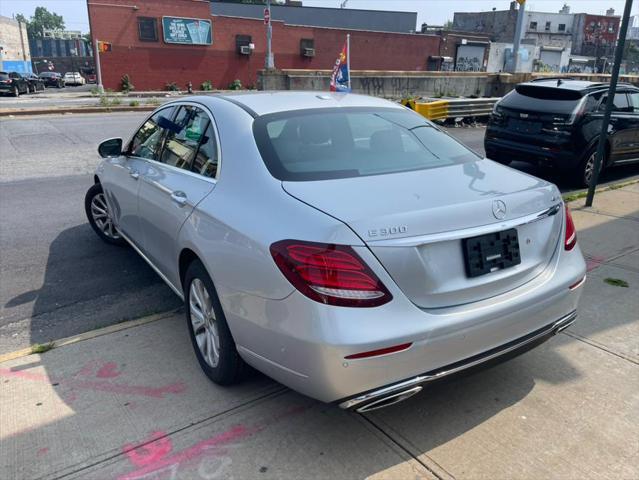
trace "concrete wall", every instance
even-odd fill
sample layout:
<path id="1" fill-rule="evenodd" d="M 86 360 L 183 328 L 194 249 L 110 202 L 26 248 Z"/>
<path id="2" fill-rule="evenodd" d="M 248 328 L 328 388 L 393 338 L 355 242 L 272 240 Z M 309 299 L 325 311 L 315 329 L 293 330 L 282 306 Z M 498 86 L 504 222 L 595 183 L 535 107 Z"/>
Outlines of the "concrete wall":
<path id="1" fill-rule="evenodd" d="M 31 72 L 31 59 L 26 28 L 26 25 L 7 17 L 0 16 L 0 46 L 4 47 L 0 55 L 0 69 L 7 71 L 15 71 L 23 73 Z"/>
<path id="2" fill-rule="evenodd" d="M 162 90 L 167 82 L 176 82 L 181 89 L 190 80 L 196 89 L 204 80 L 211 80 L 215 88 L 226 88 L 234 79 L 240 79 L 244 86 L 255 85 L 258 70 L 263 68 L 266 48 L 265 27 L 262 20 L 210 15 L 209 2 L 192 0 L 141 0 L 136 3 L 138 8 L 134 11 L 129 0 L 110 0 L 104 3 L 89 2 L 89 17 L 94 38 L 112 42 L 112 51 L 101 55 L 103 82 L 106 88 L 118 89 L 123 74 L 129 74 L 132 82 L 138 90 Z M 273 21 L 273 49 L 277 68 L 327 69 L 332 67 L 346 39 L 347 33 L 351 33 L 351 69 L 396 70 L 426 70 L 428 57 L 438 53 L 440 37 L 432 35 L 391 33 L 288 25 L 280 21 Z M 211 19 L 213 28 L 213 41 L 211 45 L 179 45 L 163 43 L 161 21 L 161 16 L 170 16 Z M 152 17 L 157 19 L 159 40 L 155 42 L 143 42 L 138 39 L 137 17 Z M 237 52 L 236 39 L 237 34 L 250 36 L 255 48 L 252 55 L 242 55 Z M 303 57 L 299 43 L 303 39 L 314 40 L 315 57 Z"/>
<path id="3" fill-rule="evenodd" d="M 487 73 L 498 73 L 503 71 L 506 58 L 506 55 L 510 55 L 512 53 L 513 45 L 512 43 L 491 43 L 489 53 L 487 69 Z M 527 53 L 520 58 L 520 70 L 523 72 L 532 72 L 535 59 L 539 58 L 540 49 L 537 45 L 521 44 L 521 49 L 524 49 Z"/>
<path id="4" fill-rule="evenodd" d="M 352 71 L 353 92 L 393 99 L 409 97 L 467 96 L 479 96 L 496 97 L 505 95 L 519 83 L 528 81 L 534 78 L 540 78 L 548 75 L 535 73 L 501 74 L 433 72 L 408 72 Z M 330 71 L 290 70 L 281 70 L 272 72 L 259 71 L 258 88 L 262 90 L 303 90 L 328 91 Z M 605 82 L 609 81 L 609 75 L 571 75 L 590 81 Z M 639 76 L 621 76 L 619 80 L 639 85 Z"/>
<path id="5" fill-rule="evenodd" d="M 352 92 L 394 99 L 417 96 L 484 96 L 486 91 L 488 82 L 488 76 L 484 74 L 467 73 L 432 72 L 424 73 L 412 72 L 352 71 Z M 329 91 L 330 71 L 283 70 L 271 73 L 260 72 L 260 81 L 257 86 L 262 90 L 308 90 Z"/>

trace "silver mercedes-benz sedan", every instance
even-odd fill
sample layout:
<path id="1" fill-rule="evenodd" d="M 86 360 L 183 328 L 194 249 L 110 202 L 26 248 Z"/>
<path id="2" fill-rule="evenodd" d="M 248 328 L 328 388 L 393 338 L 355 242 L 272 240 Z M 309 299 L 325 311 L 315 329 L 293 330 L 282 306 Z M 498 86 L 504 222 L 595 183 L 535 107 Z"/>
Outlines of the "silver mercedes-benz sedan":
<path id="1" fill-rule="evenodd" d="M 130 244 L 186 303 L 186 320 L 197 359 L 209 379 L 224 385 L 240 381 L 245 362 L 287 386 L 312 397 L 362 412 L 393 404 L 414 394 L 434 380 L 522 353 L 572 324 L 586 271 L 571 217 L 554 185 L 476 155 L 423 117 L 395 103 L 367 96 L 313 92 L 277 92 L 191 97 L 167 103 L 151 114 L 125 144 L 121 139 L 105 140 L 98 149 L 103 159 L 84 201 L 89 222 L 101 239 L 114 244 Z"/>

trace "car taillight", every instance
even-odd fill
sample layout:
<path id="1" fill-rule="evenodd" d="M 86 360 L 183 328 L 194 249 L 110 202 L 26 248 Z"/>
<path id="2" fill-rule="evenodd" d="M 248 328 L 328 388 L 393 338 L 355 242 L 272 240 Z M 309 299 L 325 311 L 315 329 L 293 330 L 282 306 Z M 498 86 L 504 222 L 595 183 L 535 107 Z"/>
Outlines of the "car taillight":
<path id="1" fill-rule="evenodd" d="M 282 240 L 271 245 L 270 252 L 279 268 L 292 285 L 304 295 L 314 300 L 328 305 L 354 307 L 373 307 L 385 304 L 392 299 L 392 295 L 372 271 L 350 246 L 290 240 Z"/>
<path id="2" fill-rule="evenodd" d="M 569 251 L 573 249 L 577 242 L 577 238 L 576 231 L 573 220 L 567 205 L 565 207 L 565 217 L 566 221 L 565 236 L 565 250 Z"/>

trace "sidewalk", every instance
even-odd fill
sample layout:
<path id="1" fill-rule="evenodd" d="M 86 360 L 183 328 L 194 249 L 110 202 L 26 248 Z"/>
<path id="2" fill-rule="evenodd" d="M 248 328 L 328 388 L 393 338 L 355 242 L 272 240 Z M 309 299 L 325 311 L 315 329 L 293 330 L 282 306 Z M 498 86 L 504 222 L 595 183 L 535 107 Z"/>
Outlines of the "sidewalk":
<path id="1" fill-rule="evenodd" d="M 581 478 L 639 479 L 639 189 L 639 183 L 598 194 L 593 209 L 581 208 L 583 199 L 571 204 L 581 246 L 588 259 L 589 273 L 576 324 L 541 347 L 500 366 L 448 384 L 433 387 L 401 404 L 362 416 L 305 398 L 257 373 L 241 385 L 230 388 L 217 387 L 205 378 L 195 360 L 182 314 L 170 314 L 158 320 L 61 347 L 39 355 L 30 355 L 0 363 L 0 469 L 3 479 L 45 478 L 120 479 L 296 479 L 487 478 L 494 479 Z M 606 278 L 627 281 L 627 288 L 607 284 Z"/>

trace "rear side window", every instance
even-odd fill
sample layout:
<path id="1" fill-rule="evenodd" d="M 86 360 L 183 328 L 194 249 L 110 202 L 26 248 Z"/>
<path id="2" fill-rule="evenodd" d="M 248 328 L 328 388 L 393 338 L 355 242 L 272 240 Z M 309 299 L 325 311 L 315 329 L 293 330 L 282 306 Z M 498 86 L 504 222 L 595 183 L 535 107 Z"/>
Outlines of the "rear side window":
<path id="1" fill-rule="evenodd" d="M 161 110 L 150 117 L 136 133 L 130 145 L 129 155 L 152 160 L 159 160 L 159 156 L 162 144 L 165 128 L 172 124 L 171 119 L 174 109 L 172 106 Z"/>
<path id="2" fill-rule="evenodd" d="M 615 93 L 613 101 L 612 111 L 617 112 L 631 112 L 634 110 L 629 103 L 626 93 L 625 92 Z M 604 95 L 601 102 L 599 106 L 599 111 L 605 111 L 605 107 L 607 102 L 608 95 Z"/>
<path id="3" fill-rule="evenodd" d="M 447 135 L 439 131 L 421 117 L 407 110 L 376 108 L 328 108 L 311 110 L 285 112 L 258 117 L 254 123 L 254 133 L 258 147 L 267 167 L 273 176 L 283 181 L 308 181 L 385 174 L 440 167 L 479 159 L 475 154 Z"/>
<path id="4" fill-rule="evenodd" d="M 9 77 L 10 76 L 6 73 L 2 72 L 1 74 L 0 72 L 0 80 L 7 80 Z"/>
<path id="5" fill-rule="evenodd" d="M 639 92 L 632 92 L 628 94 L 630 101 L 633 113 L 638 114 L 639 114 Z"/>
<path id="6" fill-rule="evenodd" d="M 162 163 L 184 169 L 190 170 L 201 142 L 205 135 L 210 121 L 208 116 L 202 109 L 192 106 L 181 106 L 179 109 L 174 121 L 168 129 L 165 143 L 161 158 Z"/>
<path id="7" fill-rule="evenodd" d="M 192 165 L 192 171 L 211 178 L 216 178 L 218 167 L 218 152 L 217 143 L 213 126 L 210 121 L 202 139 L 198 150 Z"/>

